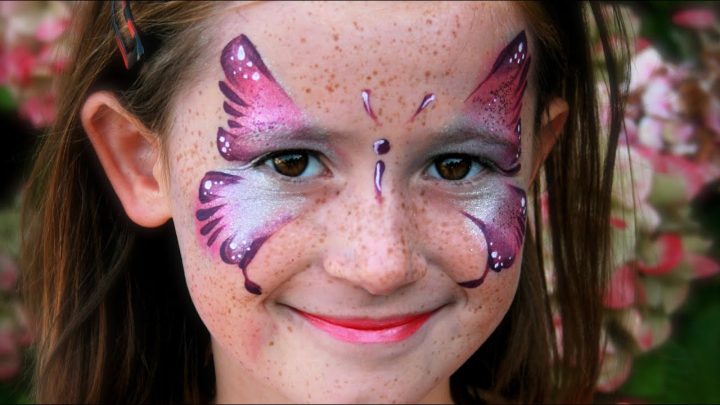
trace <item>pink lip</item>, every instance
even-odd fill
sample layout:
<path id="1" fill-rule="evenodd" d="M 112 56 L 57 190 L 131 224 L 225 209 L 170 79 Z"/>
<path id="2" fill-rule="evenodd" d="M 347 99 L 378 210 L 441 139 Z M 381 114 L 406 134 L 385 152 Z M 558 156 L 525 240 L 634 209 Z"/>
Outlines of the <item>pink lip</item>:
<path id="1" fill-rule="evenodd" d="M 426 322 L 435 311 L 417 314 L 380 319 L 359 318 L 355 319 L 337 319 L 311 314 L 296 310 L 298 314 L 305 318 L 310 324 L 322 330 L 337 339 L 353 343 L 384 343 L 401 341 L 411 336 Z"/>

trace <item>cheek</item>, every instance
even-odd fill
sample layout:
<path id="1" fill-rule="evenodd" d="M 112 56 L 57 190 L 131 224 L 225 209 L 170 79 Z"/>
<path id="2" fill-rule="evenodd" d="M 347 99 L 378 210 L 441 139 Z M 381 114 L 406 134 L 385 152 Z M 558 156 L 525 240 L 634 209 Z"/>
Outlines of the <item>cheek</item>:
<path id="1" fill-rule="evenodd" d="M 438 197 L 430 198 L 420 211 L 422 219 L 418 223 L 419 228 L 413 233 L 422 239 L 423 251 L 427 252 L 429 261 L 436 264 L 460 286 L 471 289 L 481 286 L 490 273 L 498 273 L 518 266 L 524 240 L 527 208 L 526 194 L 523 190 L 506 182 L 506 179 L 489 179 L 473 197 L 460 200 Z"/>
<path id="2" fill-rule="evenodd" d="M 205 173 L 199 184 L 195 214 L 197 239 L 206 249 L 209 254 L 218 258 L 227 265 L 235 266 L 243 273 L 245 289 L 249 292 L 258 295 L 262 293 L 262 287 L 248 276 L 248 267 L 264 244 L 281 228 L 296 216 L 304 202 L 304 198 L 291 195 L 283 197 L 270 185 L 255 175 L 255 179 L 218 171 Z"/>

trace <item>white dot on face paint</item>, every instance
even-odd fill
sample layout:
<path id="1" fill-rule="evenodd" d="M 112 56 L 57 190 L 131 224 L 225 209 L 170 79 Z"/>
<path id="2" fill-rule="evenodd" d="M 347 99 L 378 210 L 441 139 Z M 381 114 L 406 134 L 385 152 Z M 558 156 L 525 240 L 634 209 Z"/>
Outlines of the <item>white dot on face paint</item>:
<path id="1" fill-rule="evenodd" d="M 208 190 L 211 189 L 212 186 L 212 182 L 209 180 L 207 180 L 204 184 L 204 188 Z"/>
<path id="2" fill-rule="evenodd" d="M 523 48 L 523 42 L 520 42 L 519 46 L 518 44 L 518 52 L 522 52 Z"/>
<path id="3" fill-rule="evenodd" d="M 243 74 L 243 79 L 247 79 L 248 78 L 247 74 Z"/>
<path id="4" fill-rule="evenodd" d="M 222 142 L 226 141 L 225 140 L 224 136 L 220 136 L 222 137 L 219 137 L 219 141 Z"/>
<path id="5" fill-rule="evenodd" d="M 497 258 L 498 255 L 496 251 L 494 251 L 491 253 L 491 257 L 493 258 Z"/>
<path id="6" fill-rule="evenodd" d="M 227 148 L 226 147 L 222 147 L 221 150 L 224 154 L 225 153 L 227 152 Z"/>
<path id="7" fill-rule="evenodd" d="M 246 64 L 247 67 L 252 67 L 253 65 L 252 61 L 248 61 Z"/>
<path id="8" fill-rule="evenodd" d="M 245 55 L 244 48 L 243 46 L 239 46 L 238 49 L 237 53 L 237 57 L 239 60 L 243 60 L 245 59 Z"/>
<path id="9" fill-rule="evenodd" d="M 235 242 L 231 242 L 229 246 L 232 249 L 236 249 L 237 247 L 236 243 Z"/>
<path id="10" fill-rule="evenodd" d="M 525 198 L 522 198 L 521 201 L 521 207 L 525 207 L 525 202 L 526 204 Z"/>
<path id="11" fill-rule="evenodd" d="M 225 147 L 229 147 L 230 146 L 229 142 L 225 142 Z"/>
<path id="12" fill-rule="evenodd" d="M 260 76 L 258 72 L 254 72 L 252 75 L 252 79 L 255 81 L 259 80 Z"/>

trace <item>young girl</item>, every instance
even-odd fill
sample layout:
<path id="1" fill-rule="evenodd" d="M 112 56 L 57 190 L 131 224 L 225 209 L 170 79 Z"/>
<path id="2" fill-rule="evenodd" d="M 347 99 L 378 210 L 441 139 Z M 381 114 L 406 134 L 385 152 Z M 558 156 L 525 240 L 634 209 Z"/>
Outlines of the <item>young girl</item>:
<path id="1" fill-rule="evenodd" d="M 602 293 L 608 256 L 608 216 L 612 167 L 619 126 L 621 70 L 609 45 L 607 26 L 621 21 L 596 5 L 545 3 L 131 3 L 80 3 L 74 18 L 72 66 L 61 83 L 58 121 L 42 143 L 28 190 L 25 217 L 25 292 L 37 329 L 36 400 L 43 402 L 467 402 L 589 400 L 598 372 Z M 547 190 L 562 335 L 555 336 L 538 241 L 541 230 L 538 195 L 541 175 Z M 596 20 L 605 55 L 612 108 L 610 137 L 600 138 L 587 18 Z"/>

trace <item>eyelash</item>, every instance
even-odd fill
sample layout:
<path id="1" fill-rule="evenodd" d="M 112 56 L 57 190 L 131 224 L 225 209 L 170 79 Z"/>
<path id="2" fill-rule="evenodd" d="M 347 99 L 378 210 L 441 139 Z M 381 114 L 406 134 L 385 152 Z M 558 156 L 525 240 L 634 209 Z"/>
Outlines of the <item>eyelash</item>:
<path id="1" fill-rule="evenodd" d="M 320 177 L 328 172 L 327 166 L 323 163 L 319 152 L 305 149 L 289 149 L 270 152 L 258 157 L 250 162 L 250 166 L 261 169 L 264 166 L 268 166 L 275 176 L 284 181 L 295 182 L 295 183 L 307 181 L 309 177 L 314 178 Z M 488 170 L 494 170 L 495 165 L 487 161 L 471 155 L 459 153 L 447 153 L 434 157 L 423 172 L 425 176 L 434 180 L 456 185 L 460 185 L 472 183 L 477 176 Z M 296 176 L 287 175 L 279 172 L 272 160 L 279 157 L 288 156 L 294 154 L 307 156 L 308 161 L 301 173 Z M 466 159 L 470 161 L 470 166 L 467 173 L 461 178 L 457 179 L 451 179 L 443 178 L 438 171 L 437 164 L 452 158 L 461 159 Z M 319 165 L 319 167 L 314 167 L 315 170 L 321 170 L 323 171 L 310 176 L 304 175 L 312 165 Z"/>
<path id="2" fill-rule="evenodd" d="M 275 176 L 283 181 L 293 182 L 297 183 L 307 181 L 309 177 L 314 178 L 320 177 L 328 172 L 327 166 L 323 163 L 319 152 L 303 149 L 288 149 L 284 150 L 274 151 L 258 157 L 249 164 L 253 167 L 260 169 L 266 166 L 272 171 Z M 287 175 L 279 172 L 272 161 L 274 159 L 279 157 L 288 156 L 293 154 L 306 155 L 308 159 L 306 166 L 299 175 L 295 176 Z M 312 165 L 320 165 L 314 170 L 321 170 L 321 172 L 311 176 L 304 175 Z"/>
<path id="3" fill-rule="evenodd" d="M 455 185 L 461 185 L 473 183 L 477 177 L 486 171 L 495 169 L 495 165 L 487 160 L 472 155 L 460 153 L 447 153 L 434 157 L 424 171 L 424 175 L 434 180 Z M 444 178 L 439 174 L 437 167 L 438 163 L 452 158 L 465 159 L 470 161 L 470 167 L 467 172 L 462 178 L 453 180 Z"/>

